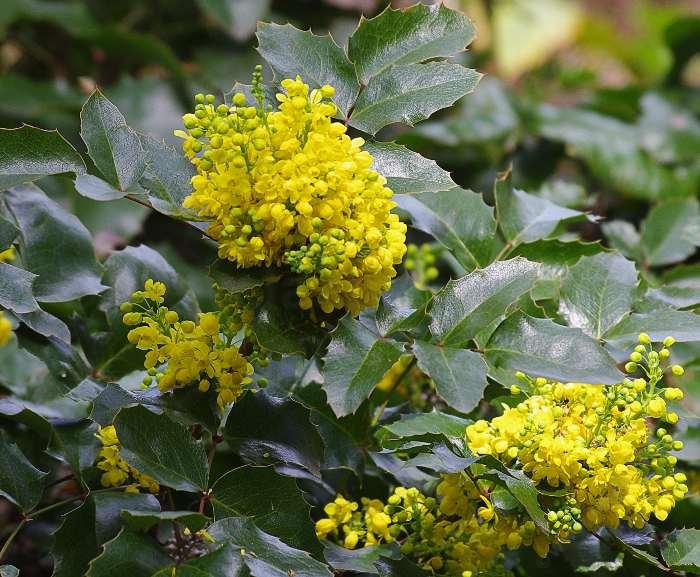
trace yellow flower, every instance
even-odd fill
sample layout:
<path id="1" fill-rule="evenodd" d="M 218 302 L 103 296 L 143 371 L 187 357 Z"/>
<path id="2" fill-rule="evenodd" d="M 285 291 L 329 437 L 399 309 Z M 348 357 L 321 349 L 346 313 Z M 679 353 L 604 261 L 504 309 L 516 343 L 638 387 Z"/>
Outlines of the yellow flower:
<path id="1" fill-rule="evenodd" d="M 187 131 L 176 131 L 184 140 L 183 149 L 198 169 L 192 180 L 193 192 L 183 203 L 211 222 L 208 232 L 219 242 L 219 258 L 230 260 L 239 268 L 285 266 L 302 278 L 296 290 L 301 308 L 310 309 L 315 300 L 324 312 L 345 308 L 357 315 L 364 308 L 376 305 L 382 291 L 387 289 L 405 252 L 406 227 L 392 211 L 395 205 L 385 179 L 372 169 L 372 156 L 362 149 L 363 139 L 349 137 L 343 124 L 331 120 L 337 109 L 327 98 L 334 92 L 330 85 L 313 91 L 299 78 L 282 80 L 283 92 L 277 95 L 279 109 L 273 111 L 263 104 L 259 84 L 254 89 L 260 98 L 256 106 L 249 106 L 243 93 L 234 95 L 232 107 L 214 104 L 214 98 L 198 95 L 195 113 L 182 117 Z"/>
<path id="2" fill-rule="evenodd" d="M 9 319 L 5 317 L 3 311 L 0 311 L 0 347 L 4 346 L 10 341 L 12 334 L 12 324 Z"/>
<path id="3" fill-rule="evenodd" d="M 160 486 L 155 480 L 130 466 L 120 455 L 120 447 L 115 427 L 110 425 L 106 427 L 100 427 L 96 436 L 100 439 L 102 446 L 98 456 L 96 466 L 103 471 L 101 478 L 101 484 L 105 487 L 116 487 L 130 483 L 124 490 L 128 492 L 139 492 L 139 488 L 154 493 L 159 492 Z"/>
<path id="4" fill-rule="evenodd" d="M 11 246 L 4 250 L 0 250 L 0 262 L 12 262 L 15 258 L 15 253 L 14 248 L 15 247 Z"/>

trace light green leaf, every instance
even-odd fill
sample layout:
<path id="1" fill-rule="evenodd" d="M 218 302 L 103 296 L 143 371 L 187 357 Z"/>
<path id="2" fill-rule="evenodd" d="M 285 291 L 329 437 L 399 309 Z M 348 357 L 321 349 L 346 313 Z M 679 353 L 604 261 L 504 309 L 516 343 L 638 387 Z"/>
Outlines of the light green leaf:
<path id="1" fill-rule="evenodd" d="M 487 384 L 486 374 L 487 370 L 486 364 L 481 355 L 475 352 L 467 350 L 433 345 L 422 341 L 415 341 L 413 348 L 420 369 L 433 379 L 438 393 L 448 405 L 464 413 L 468 413 L 476 407 L 483 396 L 483 392 Z"/>
<path id="2" fill-rule="evenodd" d="M 301 76 L 302 80 L 312 87 L 318 87 L 328 84 L 334 87 L 336 92 L 333 100 L 345 117 L 349 113 L 360 89 L 354 67 L 341 47 L 337 45 L 331 36 L 316 36 L 310 31 L 302 31 L 289 24 L 283 25 L 259 22 L 257 36 L 259 42 L 258 51 L 274 70 L 278 82 L 285 78 L 293 78 L 297 75 Z"/>
<path id="3" fill-rule="evenodd" d="M 277 474 L 272 467 L 263 467 L 247 465 L 233 470 L 220 477 L 212 486 L 211 500 L 216 520 L 228 517 L 250 517 L 260 529 L 279 538 L 290 546 L 312 552 L 320 552 L 320 545 L 310 518 L 310 508 L 293 478 Z"/>
<path id="4" fill-rule="evenodd" d="M 409 213 L 413 227 L 431 235 L 448 249 L 463 267 L 469 270 L 488 264 L 494 251 L 494 240 L 496 229 L 496 222 L 493 215 L 493 209 L 484 202 L 482 196 L 469 190 L 455 188 L 438 193 L 425 193 L 413 195 L 399 195 L 394 198 L 400 208 Z"/>
<path id="5" fill-rule="evenodd" d="M 38 275 L 6 263 L 0 262 L 0 305 L 5 309 L 10 310 L 16 313 L 27 313 L 36 310 L 40 307 L 32 294 L 33 284 Z"/>
<path id="6" fill-rule="evenodd" d="M 663 285 L 657 288 L 651 288 L 646 292 L 646 297 L 654 301 L 657 301 L 673 308 L 686 308 L 700 304 L 700 265 L 688 265 L 677 267 L 665 275 L 663 279 Z"/>
<path id="7" fill-rule="evenodd" d="M 269 577 L 288 577 L 292 575 L 299 577 L 331 577 L 331 573 L 324 564 L 312 558 L 308 553 L 290 547 L 277 538 L 262 531 L 256 527 L 251 519 L 238 517 L 229 517 L 216 522 L 209 527 L 208 531 L 215 540 L 229 543 L 241 549 L 240 554 L 253 575 Z"/>
<path id="8" fill-rule="evenodd" d="M 605 253 L 600 255 L 582 257 L 576 265 L 571 267 L 562 281 L 559 312 L 567 321 L 570 326 L 580 328 L 587 334 L 599 340 L 628 313 L 630 312 L 637 283 L 637 272 L 634 264 L 618 254 Z"/>
<path id="9" fill-rule="evenodd" d="M 472 422 L 462 418 L 435 410 L 431 412 L 403 415 L 400 420 L 383 427 L 383 429 L 396 438 L 403 439 L 414 437 L 422 437 L 426 435 L 442 435 L 448 438 L 464 438 L 466 427 Z"/>
<path id="10" fill-rule="evenodd" d="M 101 283 L 102 269 L 95 257 L 92 240 L 89 232 L 76 217 L 65 210 L 33 185 L 11 189 L 3 195 L 8 208 L 20 228 L 19 247 L 25 269 L 39 276 L 33 286 L 34 297 L 40 302 L 66 302 L 86 296 L 99 294 L 105 288 Z"/>
<path id="11" fill-rule="evenodd" d="M 361 80 L 365 84 L 374 76 L 394 65 L 417 63 L 439 57 L 447 57 L 463 50 L 475 38 L 475 30 L 469 18 L 460 12 L 449 9 L 440 3 L 430 6 L 419 3 L 405 10 L 394 10 L 390 7 L 372 19 L 361 19 L 360 24 L 349 40 L 349 55 L 355 66 Z"/>
<path id="12" fill-rule="evenodd" d="M 324 360 L 325 366 L 325 381 L 324 388 L 328 398 L 328 402 L 337 416 L 343 416 L 355 412 L 360 405 L 370 394 L 381 378 L 398 359 L 401 354 L 401 345 L 397 342 L 383 338 L 368 329 L 365 325 L 349 316 L 344 316 L 334 331 Z"/>
<path id="13" fill-rule="evenodd" d="M 59 174 L 69 172 L 79 175 L 85 173 L 86 169 L 82 158 L 69 142 L 64 139 L 57 130 L 51 131 L 44 130 L 27 125 L 14 129 L 0 128 L 0 190 L 4 190 L 20 184 L 34 181 L 48 175 Z"/>
<path id="14" fill-rule="evenodd" d="M 122 510 L 121 516 L 126 527 L 132 531 L 141 532 L 147 532 L 154 526 L 165 521 L 175 521 L 191 530 L 193 533 L 203 529 L 209 520 L 205 515 L 191 511 L 162 511 Z"/>
<path id="15" fill-rule="evenodd" d="M 673 336 L 676 341 L 685 342 L 700 341 L 700 316 L 692 312 L 678 311 L 670 308 L 666 308 L 647 313 L 633 313 L 624 319 L 610 331 L 605 339 L 617 346 L 626 346 L 636 343 L 638 335 L 642 332 L 647 332 L 653 341 L 660 342 L 667 336 Z"/>
<path id="16" fill-rule="evenodd" d="M 391 142 L 367 141 L 363 148 L 373 156 L 373 169 L 387 179 L 387 186 L 397 194 L 410 194 L 445 191 L 457 187 L 448 172 L 438 166 L 436 162 L 420 155 L 401 145 Z"/>
<path id="17" fill-rule="evenodd" d="M 118 437 L 122 446 L 121 451 L 122 456 L 127 462 L 140 471 L 152 477 L 161 484 L 174 489 L 193 492 L 206 490 L 208 483 L 208 470 L 206 453 L 201 442 L 195 440 L 187 429 L 182 425 L 173 421 L 165 415 L 156 415 L 141 405 L 120 410 L 114 422 Z"/>
<path id="18" fill-rule="evenodd" d="M 382 336 L 387 336 L 395 332 L 409 331 L 417 327 L 426 317 L 425 309 L 432 296 L 430 291 L 418 289 L 411 278 L 407 274 L 403 274 L 392 282 L 390 290 L 382 294 L 376 313 L 377 326 Z"/>
<path id="19" fill-rule="evenodd" d="M 692 573 L 700 571 L 700 530 L 692 528 L 686 528 L 675 530 L 662 541 L 661 548 L 661 553 L 665 561 L 671 568 Z"/>
<path id="20" fill-rule="evenodd" d="M 40 501 L 43 491 L 43 480 L 47 474 L 33 466 L 18 447 L 4 431 L 0 430 L 0 495 L 14 503 L 25 513 L 29 513 Z"/>
<path id="21" fill-rule="evenodd" d="M 464 95 L 474 91 L 482 75 L 476 71 L 457 64 L 441 62 L 432 62 L 423 64 L 409 64 L 392 67 L 370 80 L 368 85 L 359 95 L 349 120 L 350 125 L 360 130 L 374 135 L 384 126 L 401 122 L 411 126 L 429 117 L 436 111 L 449 106 Z"/>
<path id="22" fill-rule="evenodd" d="M 642 260 L 640 242 L 641 238 L 633 223 L 621 220 L 612 220 L 601 223 L 601 228 L 611 247 L 619 251 L 624 255 L 637 261 Z"/>
<path id="23" fill-rule="evenodd" d="M 127 191 L 138 181 L 145 169 L 145 155 L 138 136 L 127 124 L 123 116 L 112 102 L 107 99 L 99 90 L 95 90 L 86 102 L 81 112 L 81 136 L 87 147 L 89 155 L 108 183 L 122 191 Z"/>
<path id="24" fill-rule="evenodd" d="M 654 207 L 650 212 L 642 226 L 641 235 L 641 245 L 646 263 L 652 266 L 658 266 L 671 264 L 682 261 L 694 254 L 697 247 L 700 243 L 700 203 L 695 197 L 683 200 L 679 199 L 665 202 Z"/>
<path id="25" fill-rule="evenodd" d="M 115 188 L 104 180 L 96 176 L 88 174 L 78 175 L 75 181 L 75 187 L 76 191 L 87 198 L 98 201 L 108 201 L 120 199 L 127 195 L 128 191 L 122 191 Z"/>
<path id="26" fill-rule="evenodd" d="M 487 360 L 492 368 L 515 372 L 520 371 L 533 376 L 539 376 L 566 382 L 570 381 L 579 382 L 611 384 L 621 382 L 623 375 L 617 370 L 615 362 L 597 342 L 579 329 L 561 326 L 548 319 L 537 319 L 521 313 L 516 313 L 507 318 L 495 331 L 485 348 Z"/>
<path id="27" fill-rule="evenodd" d="M 460 346 L 473 339 L 475 335 L 497 319 L 504 317 L 507 311 L 520 297 L 531 289 L 536 282 L 539 265 L 520 257 L 506 261 L 498 261 L 481 270 L 477 270 L 457 280 L 452 280 L 435 296 L 429 312 L 432 319 L 430 327 L 432 335 L 445 345 Z"/>
<path id="28" fill-rule="evenodd" d="M 117 537 L 105 544 L 102 554 L 91 562 L 86 577 L 150 577 L 157 571 L 167 565 L 171 564 L 172 560 L 158 544 L 155 540 L 145 535 L 134 533 L 125 529 L 121 531 Z"/>
<path id="29" fill-rule="evenodd" d="M 196 0 L 200 7 L 235 40 L 241 42 L 249 39 L 255 31 L 257 22 L 265 16 L 270 8 L 271 0 Z"/>

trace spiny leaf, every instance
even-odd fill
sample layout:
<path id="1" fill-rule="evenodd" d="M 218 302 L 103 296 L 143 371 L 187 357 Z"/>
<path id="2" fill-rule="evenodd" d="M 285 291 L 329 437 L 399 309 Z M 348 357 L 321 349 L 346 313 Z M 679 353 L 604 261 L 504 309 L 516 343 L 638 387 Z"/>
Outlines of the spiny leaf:
<path id="1" fill-rule="evenodd" d="M 4 431 L 0 430 L 0 494 L 20 507 L 23 512 L 27 513 L 39 503 L 43 492 L 43 479 L 47 474 L 33 466 L 16 445 Z"/>

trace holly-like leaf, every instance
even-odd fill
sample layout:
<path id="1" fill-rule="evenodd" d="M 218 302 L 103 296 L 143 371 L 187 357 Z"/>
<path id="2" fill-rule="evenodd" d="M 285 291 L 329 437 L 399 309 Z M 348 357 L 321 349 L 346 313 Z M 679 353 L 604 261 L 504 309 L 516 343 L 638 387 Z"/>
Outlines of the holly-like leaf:
<path id="1" fill-rule="evenodd" d="M 493 215 L 493 209 L 484 202 L 482 196 L 471 191 L 458 188 L 454 188 L 447 191 L 409 195 L 397 195 L 394 199 L 400 208 L 409 213 L 413 227 L 430 234 L 448 249 L 462 266 L 469 270 L 488 264 L 494 251 L 494 240 L 496 229 L 496 222 Z"/>
<path id="2" fill-rule="evenodd" d="M 72 577 L 85 574 L 91 560 L 97 556 L 99 545 L 95 530 L 95 505 L 93 497 L 88 497 L 80 506 L 74 509 L 65 516 L 60 526 L 53 534 L 54 541 L 51 552 L 54 562 L 54 569 L 52 577 Z"/>
<path id="3" fill-rule="evenodd" d="M 94 464 L 101 447 L 96 435 L 98 427 L 93 421 L 85 419 L 76 423 L 56 423 L 53 428 L 54 434 L 52 441 L 52 453 L 66 463 L 78 479 L 82 479 L 82 471 Z"/>
<path id="4" fill-rule="evenodd" d="M 257 22 L 269 11 L 271 0 L 196 0 L 200 7 L 226 32 L 234 39 L 241 42 L 249 39 L 255 31 Z"/>
<path id="5" fill-rule="evenodd" d="M 409 331 L 417 327 L 426 318 L 425 309 L 432 295 L 429 291 L 419 289 L 414 285 L 413 281 L 407 274 L 403 274 L 392 282 L 390 290 L 382 294 L 377 310 L 376 317 L 377 327 L 383 336 L 402 331 Z"/>
<path id="6" fill-rule="evenodd" d="M 320 545 L 310 518 L 310 508 L 293 478 L 277 474 L 272 467 L 263 467 L 246 465 L 226 473 L 213 484 L 211 492 L 211 501 L 216 520 L 228 517 L 250 517 L 260 529 L 279 538 L 290 546 L 315 553 L 320 551 Z"/>
<path id="7" fill-rule="evenodd" d="M 122 191 L 128 191 L 136 184 L 143 173 L 146 165 L 146 158 L 138 136 L 127 124 L 123 116 L 116 106 L 99 91 L 95 90 L 86 102 L 81 112 L 81 136 L 87 147 L 89 155 L 108 183 Z"/>
<path id="8" fill-rule="evenodd" d="M 605 339 L 617 346 L 627 346 L 636 342 L 638 335 L 642 332 L 648 333 L 652 340 L 660 342 L 667 336 L 673 336 L 678 342 L 690 342 L 700 340 L 700 316 L 692 312 L 680 311 L 669 308 L 664 308 L 648 313 L 633 313 L 624 319 L 610 331 Z"/>
<path id="9" fill-rule="evenodd" d="M 141 405 L 122 409 L 117 416 L 114 423 L 121 446 L 122 457 L 131 465 L 143 473 L 152 477 L 161 484 L 174 489 L 193 492 L 204 491 L 208 485 L 208 469 L 206 453 L 201 442 L 195 440 L 184 426 L 173 421 L 165 415 L 156 415 Z"/>
<path id="10" fill-rule="evenodd" d="M 462 412 L 467 413 L 474 409 L 482 398 L 487 382 L 486 376 L 487 372 L 486 363 L 480 354 L 469 350 L 438 346 L 417 340 L 412 347 L 418 362 L 419 368 L 433 379 L 438 393 L 448 405 Z"/>
<path id="11" fill-rule="evenodd" d="M 463 50 L 475 38 L 475 30 L 469 18 L 460 12 L 452 10 L 440 3 L 429 6 L 419 3 L 405 10 L 395 10 L 389 7 L 373 19 L 361 19 L 359 26 L 350 38 L 348 48 L 350 57 L 356 68 L 361 81 L 365 84 L 374 76 L 395 65 L 417 63 L 440 57 L 447 57 Z"/>
<path id="12" fill-rule="evenodd" d="M 155 572 L 164 567 L 171 564 L 172 560 L 159 545 L 155 540 L 147 536 L 123 529 L 117 537 L 107 543 L 102 554 L 91 562 L 86 577 L 151 577 Z"/>
<path id="13" fill-rule="evenodd" d="M 208 519 L 205 515 L 191 511 L 160 511 L 124 510 L 121 515 L 125 525 L 130 530 L 138 532 L 146 532 L 154 526 L 162 522 L 177 522 L 194 532 L 201 530 L 207 524 Z"/>
<path id="14" fill-rule="evenodd" d="M 295 78 L 297 74 L 312 87 L 319 87 L 328 84 L 334 87 L 336 92 L 333 100 L 345 117 L 350 111 L 360 89 L 354 67 L 341 47 L 337 45 L 331 36 L 316 36 L 310 31 L 302 31 L 289 24 L 283 25 L 262 22 L 258 24 L 257 37 L 259 42 L 258 51 L 275 72 L 277 81 L 287 78 Z"/>
<path id="15" fill-rule="evenodd" d="M 262 268 L 254 268 L 246 270 L 236 269 L 232 262 L 224 260 L 218 259 L 210 266 L 209 275 L 214 282 L 220 287 L 233 294 L 241 293 L 254 288 L 262 286 L 267 282 L 272 282 L 281 276 L 270 269 Z"/>
<path id="16" fill-rule="evenodd" d="M 47 474 L 33 466 L 17 446 L 4 431 L 0 430 L 0 495 L 15 503 L 26 514 L 39 503 L 43 490 L 43 479 Z"/>
<path id="17" fill-rule="evenodd" d="M 208 531 L 215 540 L 230 543 L 240 549 L 239 553 L 250 570 L 252 575 L 270 577 L 288 577 L 292 575 L 299 577 L 331 577 L 331 573 L 324 564 L 314 559 L 306 552 L 290 547 L 277 538 L 262 531 L 255 525 L 251 519 L 239 517 L 229 517 L 216 522 L 209 527 Z"/>
<path id="18" fill-rule="evenodd" d="M 70 329 L 63 321 L 41 309 L 38 309 L 27 313 L 16 314 L 17 318 L 28 327 L 39 334 L 46 337 L 54 337 L 66 343 L 71 343 L 71 338 Z"/>
<path id="19" fill-rule="evenodd" d="M 65 210 L 32 184 L 24 187 L 17 187 L 3 194 L 8 208 L 20 228 L 19 245 L 24 267 L 29 271 L 37 275 L 33 287 L 34 296 L 38 302 L 66 302 L 90 295 L 98 294 L 105 288 L 101 283 L 102 268 L 96 260 L 90 233 L 76 217 Z"/>
<path id="20" fill-rule="evenodd" d="M 641 261 L 643 258 L 640 244 L 641 238 L 639 233 L 633 224 L 629 222 L 621 220 L 612 220 L 601 223 L 601 228 L 609 243 L 610 247 L 619 251 L 624 255 L 637 261 Z"/>
<path id="21" fill-rule="evenodd" d="M 433 335 L 445 345 L 459 346 L 473 339 L 475 335 L 496 320 L 503 317 L 511 305 L 534 286 L 540 265 L 518 257 L 507 261 L 498 261 L 481 270 L 477 270 L 459 279 L 451 281 L 435 297 L 429 312 L 432 319 L 430 327 Z"/>
<path id="22" fill-rule="evenodd" d="M 0 247 L 4 247 L 6 248 L 10 246 L 18 236 L 19 232 L 17 228 L 13 223 L 8 220 L 0 213 Z"/>
<path id="23" fill-rule="evenodd" d="M 684 528 L 675 530 L 663 540 L 661 547 L 661 554 L 668 565 L 672 568 L 681 571 L 686 571 L 690 573 L 694 573 L 700 571 L 700 530 L 691 528 Z"/>
<path id="24" fill-rule="evenodd" d="M 501 472 L 497 472 L 498 477 L 504 482 L 509 491 L 515 498 L 525 509 L 530 517 L 541 531 L 546 532 L 548 529 L 548 524 L 544 512 L 539 504 L 537 488 L 532 480 L 519 470 L 508 470 L 508 474 Z"/>
<path id="25" fill-rule="evenodd" d="M 373 135 L 385 126 L 395 123 L 404 123 L 411 126 L 429 117 L 436 111 L 449 106 L 468 93 L 473 92 L 482 76 L 479 72 L 456 64 L 441 62 L 430 62 L 423 64 L 409 64 L 395 66 L 372 78 L 357 99 L 349 120 L 351 126 Z"/>
<path id="26" fill-rule="evenodd" d="M 381 378 L 401 356 L 401 345 L 397 342 L 383 338 L 371 331 L 359 321 L 349 316 L 345 316 L 334 331 L 324 360 L 325 366 L 325 388 L 329 403 L 336 415 L 340 417 L 355 412 L 363 401 L 368 397 Z"/>
<path id="27" fill-rule="evenodd" d="M 251 577 L 250 572 L 245 564 L 241 555 L 241 549 L 229 544 L 225 544 L 214 551 L 187 561 L 178 565 L 164 568 L 157 572 L 151 577 L 173 577 L 173 573 L 178 577 Z"/>
<path id="28" fill-rule="evenodd" d="M 18 569 L 14 566 L 5 564 L 0 566 L 0 577 L 19 577 L 20 574 Z"/>
<path id="29" fill-rule="evenodd" d="M 413 414 L 402 416 L 400 420 L 383 427 L 383 429 L 393 437 L 399 439 L 406 439 L 430 436 L 443 436 L 449 439 L 454 438 L 460 438 L 464 436 L 466 428 L 471 421 L 439 411 L 434 410 L 430 412 Z"/>
<path id="30" fill-rule="evenodd" d="M 34 280 L 38 277 L 35 274 L 9 264 L 0 262 L 0 304 L 4 309 L 12 311 L 16 313 L 28 313 L 37 310 L 39 306 L 34 297 L 32 292 Z"/>
<path id="31" fill-rule="evenodd" d="M 571 267 L 562 281 L 559 311 L 571 326 L 580 328 L 587 334 L 599 340 L 628 313 L 630 312 L 637 283 L 637 272 L 634 264 L 618 254 L 610 253 L 581 258 L 575 266 Z"/>
<path id="32" fill-rule="evenodd" d="M 435 161 L 424 157 L 402 145 L 391 142 L 368 141 L 362 148 L 373 156 L 373 169 L 387 179 L 387 186 L 397 194 L 410 194 L 445 191 L 457 187 L 448 172 L 439 167 Z"/>
<path id="33" fill-rule="evenodd" d="M 642 225 L 641 236 L 641 245 L 645 260 L 650 266 L 658 266 L 671 264 L 682 261 L 692 255 L 700 244 L 700 202 L 694 198 L 671 200 L 658 205 L 653 208 Z"/>
<path id="34" fill-rule="evenodd" d="M 365 546 L 355 550 L 351 550 L 331 542 L 324 542 L 324 555 L 325 559 L 331 567 L 337 571 L 347 571 L 368 574 L 378 575 L 380 573 L 374 564 L 384 557 L 393 559 L 397 559 L 401 558 L 400 550 L 396 544 L 387 545 L 385 544 Z"/>
<path id="35" fill-rule="evenodd" d="M 84 174 L 77 177 L 75 181 L 75 188 L 78 193 L 87 198 L 98 201 L 107 201 L 116 200 L 122 198 L 129 193 L 115 188 L 111 184 L 96 176 L 88 174 Z"/>
<path id="36" fill-rule="evenodd" d="M 0 128 L 0 191 L 5 190 L 17 185 L 34 181 L 48 175 L 71 172 L 77 175 L 84 174 L 86 170 L 84 162 L 79 154 L 68 141 L 64 139 L 57 130 L 49 131 L 40 129 L 32 126 L 25 125 L 15 129 Z"/>
<path id="37" fill-rule="evenodd" d="M 540 376 L 566 382 L 570 381 L 579 382 L 612 384 L 620 382 L 623 376 L 617 369 L 614 361 L 598 343 L 579 329 L 561 326 L 548 319 L 537 319 L 521 313 L 515 313 L 502 322 L 493 334 L 485 348 L 487 360 L 491 367 L 512 372 L 520 371 L 533 376 Z"/>

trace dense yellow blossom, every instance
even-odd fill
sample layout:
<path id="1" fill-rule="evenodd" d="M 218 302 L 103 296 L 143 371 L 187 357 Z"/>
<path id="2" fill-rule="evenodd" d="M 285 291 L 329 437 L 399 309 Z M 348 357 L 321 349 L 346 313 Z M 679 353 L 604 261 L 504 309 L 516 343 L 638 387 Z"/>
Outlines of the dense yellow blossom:
<path id="1" fill-rule="evenodd" d="M 183 205 L 212 221 L 207 232 L 219 242 L 219 256 L 235 263 L 238 268 L 265 266 L 288 267 L 302 279 L 296 288 L 300 306 L 309 310 L 315 300 L 324 312 L 346 309 L 357 315 L 364 307 L 375 306 L 382 291 L 387 289 L 405 252 L 405 225 L 391 211 L 395 206 L 385 178 L 372 169 L 373 156 L 362 149 L 363 138 L 349 138 L 343 124 L 331 120 L 337 109 L 329 99 L 335 93 L 331 85 L 312 90 L 299 78 L 282 80 L 283 93 L 277 94 L 279 109 L 274 111 L 263 102 L 260 74 L 256 71 L 253 87 L 258 103 L 252 106 L 240 92 L 234 96 L 232 106 L 214 104 L 214 96 L 197 95 L 195 113 L 183 116 L 186 131 L 175 131 L 185 139 L 183 148 L 198 170 L 192 181 L 193 191 Z"/>
<path id="2" fill-rule="evenodd" d="M 14 246 L 10 246 L 10 247 L 4 250 L 0 250 L 0 262 L 12 262 L 15 258 Z"/>
<path id="3" fill-rule="evenodd" d="M 180 320 L 177 312 L 162 306 L 166 292 L 165 284 L 147 279 L 144 291 L 137 291 L 133 296 L 133 302 L 122 304 L 123 321 L 126 325 L 135 326 L 128 334 L 128 340 L 139 349 L 147 351 L 144 364 L 149 373 L 144 382 L 149 386 L 154 375 L 159 389 L 165 391 L 196 384 L 201 392 L 206 392 L 213 385 L 218 394 L 217 403 L 222 407 L 235 401 L 245 391 L 245 386 L 251 382 L 252 365 L 240 354 L 237 347 L 231 345 L 232 335 L 223 336 L 217 313 L 200 313 L 198 323 L 188 320 Z"/>
<path id="4" fill-rule="evenodd" d="M 0 311 L 0 347 L 8 343 L 11 338 L 12 334 L 12 325 L 9 319 L 4 315 L 3 311 Z"/>
<path id="5" fill-rule="evenodd" d="M 114 426 L 100 427 L 97 436 L 103 444 L 98 456 L 97 467 L 102 470 L 101 483 L 104 487 L 114 487 L 127 485 L 125 491 L 130 492 L 138 492 L 143 489 L 156 494 L 160 489 L 159 485 L 154 479 L 132 467 L 121 457 L 119 441 Z"/>

